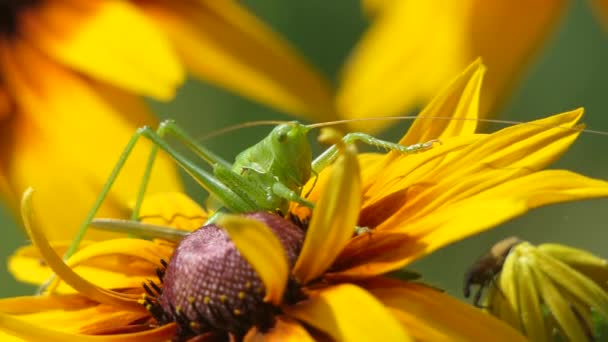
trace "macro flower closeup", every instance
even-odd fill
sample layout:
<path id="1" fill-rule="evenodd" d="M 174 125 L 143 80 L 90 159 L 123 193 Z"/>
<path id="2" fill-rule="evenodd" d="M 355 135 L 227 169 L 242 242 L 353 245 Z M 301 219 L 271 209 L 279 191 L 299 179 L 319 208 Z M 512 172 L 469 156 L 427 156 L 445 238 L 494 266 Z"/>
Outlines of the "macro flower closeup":
<path id="1" fill-rule="evenodd" d="M 546 243 L 535 246 L 526 241 L 519 240 L 510 249 L 494 281 L 488 284 L 490 288 L 485 307 L 491 314 L 507 322 L 527 336 L 531 341 L 550 341 L 558 339 L 566 339 L 574 341 L 593 340 L 603 340 L 601 333 L 605 328 L 608 317 L 608 293 L 606 292 L 608 276 L 608 261 L 583 250 L 559 244 Z"/>
<path id="2" fill-rule="evenodd" d="M 294 204 L 284 218 L 274 213 L 220 216 L 215 222 L 186 236 L 181 242 L 130 238 L 83 242 L 81 249 L 64 263 L 58 255 L 65 249 L 65 242 L 47 240 L 32 218 L 39 215 L 30 206 L 36 195 L 29 190 L 24 197 L 22 209 L 24 222 L 35 247 L 23 247 L 10 260 L 11 271 L 22 281 L 40 284 L 54 271 L 57 277 L 43 296 L 0 299 L 0 330 L 23 339 L 46 335 L 61 340 L 86 340 L 97 334 L 110 341 L 148 341 L 215 337 L 251 340 L 349 340 L 354 338 L 388 340 L 519 340 L 523 338 L 506 324 L 419 281 L 394 280 L 389 274 L 449 244 L 488 229 L 539 206 L 566 201 L 608 196 L 608 183 L 563 170 L 543 170 L 565 152 L 580 132 L 581 109 L 509 127 L 490 134 L 476 133 L 479 95 L 485 67 L 476 61 L 426 107 L 399 143 L 407 145 L 438 140 L 434 146 L 418 153 L 359 154 L 353 145 L 345 145 L 334 132 L 323 135 L 325 140 L 337 144 L 340 157 L 302 190 L 315 205 L 314 210 Z M 142 223 L 176 228 L 175 237 L 195 229 L 208 219 L 209 214 L 188 198 L 175 192 L 148 196 L 139 213 Z M 438 119 L 438 112 L 450 120 Z"/>
<path id="3" fill-rule="evenodd" d="M 157 120 L 148 110 L 141 96 L 166 101 L 174 97 L 176 90 L 185 80 L 187 71 L 201 78 L 263 100 L 287 111 L 320 113 L 308 107 L 324 103 L 325 85 L 278 36 L 236 2 L 182 1 L 85 1 L 29 0 L 25 1 L 4 1 L 0 6 L 0 113 L 2 134 L 0 168 L 0 191 L 8 204 L 17 212 L 20 195 L 30 185 L 37 189 L 36 211 L 46 219 L 40 222 L 51 238 L 71 238 L 105 181 L 120 152 L 137 127 L 145 125 L 156 126 Z M 101 212 L 105 217 L 126 217 L 137 190 L 136 180 L 142 177 L 139 166 L 144 164 L 149 144 L 145 143 L 146 148 L 138 147 Z M 182 187 L 168 158 L 162 155 L 157 162 L 149 191 L 177 191 Z M 70 215 L 65 215 L 58 194 L 71 203 Z"/>

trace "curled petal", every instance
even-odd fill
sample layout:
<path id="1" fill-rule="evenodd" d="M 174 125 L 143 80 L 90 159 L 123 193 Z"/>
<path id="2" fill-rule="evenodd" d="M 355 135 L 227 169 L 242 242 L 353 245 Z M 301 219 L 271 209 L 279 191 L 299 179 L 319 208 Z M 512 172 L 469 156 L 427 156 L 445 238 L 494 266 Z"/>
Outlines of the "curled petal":
<path id="1" fill-rule="evenodd" d="M 306 283 L 322 274 L 333 262 L 355 231 L 361 200 L 361 186 L 359 166 L 355 150 L 351 146 L 343 149 L 343 153 L 334 164 L 328 181 L 328 185 L 318 201 L 308 229 L 302 250 L 292 272 L 300 282 Z"/>
<path id="2" fill-rule="evenodd" d="M 222 215 L 218 220 L 218 225 L 222 227 L 228 234 L 239 251 L 256 272 L 264 284 L 266 291 L 266 295 L 264 300 L 272 303 L 276 305 L 280 304 L 285 290 L 289 273 L 289 267 L 285 251 L 281 243 L 269 228 L 262 222 L 248 218 L 232 215 Z"/>

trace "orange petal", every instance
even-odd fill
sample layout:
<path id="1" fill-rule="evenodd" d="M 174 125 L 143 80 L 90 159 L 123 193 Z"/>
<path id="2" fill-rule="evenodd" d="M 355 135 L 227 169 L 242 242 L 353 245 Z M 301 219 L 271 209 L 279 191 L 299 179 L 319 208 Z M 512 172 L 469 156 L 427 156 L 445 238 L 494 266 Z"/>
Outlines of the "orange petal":
<path id="1" fill-rule="evenodd" d="M 361 201 L 361 183 L 359 166 L 355 149 L 351 146 L 342 148 L 342 154 L 334 164 L 328 182 L 329 186 L 325 187 L 320 199 L 315 205 L 314 214 L 311 220 L 301 252 L 293 269 L 293 274 L 303 284 L 321 275 L 333 262 L 353 234 L 358 218 Z"/>
<path id="2" fill-rule="evenodd" d="M 24 19 L 24 30 L 28 38 L 32 40 L 51 56 L 67 66 L 90 76 L 136 93 L 167 100 L 173 97 L 177 86 L 183 82 L 185 75 L 179 60 L 164 32 L 160 31 L 158 27 L 129 2 L 112 0 L 75 5 L 64 2 L 45 2 L 37 11 L 30 11 Z"/>
<path id="3" fill-rule="evenodd" d="M 77 342 L 81 341 L 85 342 L 94 341 L 122 342 L 155 341 L 163 342 L 168 340 L 175 336 L 177 328 L 175 324 L 170 324 L 154 329 L 136 333 L 132 333 L 121 335 L 94 336 L 62 332 L 33 324 L 21 319 L 8 315 L 0 313 L 0 331 L 4 331 L 13 337 L 12 341 L 18 341 L 21 339 L 28 341 L 68 342 Z M 10 341 L 11 336 L 1 336 L 3 341 Z M 14 339 L 15 336 L 20 339 Z"/>
<path id="4" fill-rule="evenodd" d="M 148 2 L 140 4 L 170 35 L 184 62 L 195 75 L 203 79 L 287 112 L 317 121 L 334 119 L 332 94 L 327 82 L 319 75 L 280 37 L 235 1 L 199 1 L 186 4 L 172 2 Z"/>
<path id="5" fill-rule="evenodd" d="M 302 342 L 315 341 L 301 324 L 291 319 L 284 317 L 279 317 L 276 321 L 274 326 L 270 330 L 263 333 L 254 328 L 245 336 L 244 341 L 247 342 L 280 342 L 285 341 Z"/>
<path id="6" fill-rule="evenodd" d="M 392 310 L 395 315 L 407 328 L 416 340 L 425 341 L 454 340 L 459 341 L 525 341 L 526 339 L 515 330 L 500 320 L 435 289 L 423 285 L 393 281 L 390 287 L 369 288 L 370 293 Z"/>
<path id="7" fill-rule="evenodd" d="M 322 331 L 337 341 L 411 341 L 409 337 L 403 330 L 396 318 L 377 300 L 366 291 L 356 286 L 349 284 L 344 284 L 321 290 L 306 301 L 301 302 L 293 306 L 284 306 L 283 310 L 290 316 L 298 319 L 313 327 Z"/>
<path id="8" fill-rule="evenodd" d="M 139 99 L 112 87 L 94 83 L 58 66 L 34 49 L 16 41 L 12 51 L 3 48 L 0 57 L 0 66 L 2 74 L 19 105 L 19 111 L 6 129 L 11 132 L 1 147 L 3 152 L 0 162 L 14 193 L 22 193 L 26 187 L 31 186 L 37 188 L 36 211 L 44 220 L 40 222 L 47 236 L 54 240 L 63 240 L 71 238 L 93 203 L 125 145 L 139 125 L 156 123 Z M 143 172 L 140 165 L 146 165 L 150 143 L 143 142 L 138 144 L 98 214 L 103 217 L 129 217 L 129 204 L 135 198 Z M 175 168 L 166 156 L 161 155 L 155 164 L 148 193 L 180 190 L 180 184 Z M 96 232 L 88 236 L 108 237 L 108 233 Z M 64 203 L 70 203 L 69 212 Z"/>
<path id="9" fill-rule="evenodd" d="M 277 305 L 281 303 L 286 286 L 289 273 L 289 266 L 286 254 L 281 243 L 270 229 L 262 222 L 240 216 L 232 215 L 223 215 L 217 221 L 218 225 L 228 233 L 232 242 L 234 243 L 239 251 L 256 272 L 264 284 L 266 293 L 264 300 Z"/>

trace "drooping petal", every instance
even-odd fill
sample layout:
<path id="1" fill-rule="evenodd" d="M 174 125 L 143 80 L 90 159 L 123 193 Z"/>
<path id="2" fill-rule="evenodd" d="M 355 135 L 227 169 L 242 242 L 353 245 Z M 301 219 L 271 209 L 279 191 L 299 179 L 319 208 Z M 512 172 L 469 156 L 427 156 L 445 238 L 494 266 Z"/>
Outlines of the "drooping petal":
<path id="1" fill-rule="evenodd" d="M 394 316 L 384 308 L 382 304 L 367 292 L 356 286 L 349 284 L 344 284 L 321 290 L 309 299 L 292 306 L 284 306 L 283 309 L 288 315 L 304 322 L 311 326 L 324 332 L 335 340 L 342 341 L 411 341 Z"/>
<path id="2" fill-rule="evenodd" d="M 135 93 L 147 95 L 163 100 L 168 100 L 173 97 L 176 89 L 184 80 L 185 75 L 180 62 L 165 33 L 128 1 L 109 0 L 79 3 L 51 1 L 42 3 L 43 8 L 28 12 L 23 19 L 25 35 L 48 54 L 65 65 L 94 78 L 102 80 Z"/>
<path id="3" fill-rule="evenodd" d="M 108 240 L 90 245 L 77 252 L 68 259 L 66 263 L 72 269 L 97 258 L 113 259 L 121 263 L 123 268 L 129 268 L 129 270 L 122 279 L 124 284 L 116 284 L 114 288 L 123 288 L 138 287 L 139 284 L 134 284 L 131 275 L 135 275 L 136 267 L 143 269 L 145 273 L 138 277 L 139 279 L 154 273 L 154 269 L 161 267 L 161 260 L 168 260 L 173 248 L 166 246 L 162 246 L 146 240 L 125 238 L 119 239 Z M 94 278 L 82 277 L 103 288 L 108 288 L 103 286 L 109 279 L 104 275 L 97 273 Z M 46 288 L 51 294 L 62 281 L 58 278 L 54 278 L 56 279 Z M 148 263 L 147 267 L 141 265 L 141 263 Z M 117 275 L 118 271 L 112 275 Z"/>
<path id="4" fill-rule="evenodd" d="M 170 227 L 178 229 L 191 231 L 201 227 L 207 219 L 208 215 L 204 209 L 188 196 L 180 192 L 163 192 L 149 195 L 145 197 L 140 210 L 138 220 L 144 223 Z"/>
<path id="5" fill-rule="evenodd" d="M 264 300 L 276 305 L 280 304 L 286 287 L 289 270 L 288 260 L 281 242 L 265 224 L 259 221 L 244 217 L 232 215 L 222 215 L 218 220 L 218 225 L 222 227 L 229 235 L 231 240 L 236 246 L 239 251 L 256 272 L 264 284 L 266 293 Z"/>
<path id="6" fill-rule="evenodd" d="M 301 252 L 293 269 L 293 273 L 298 280 L 304 284 L 322 274 L 333 262 L 353 234 L 358 217 L 361 201 L 361 187 L 360 172 L 356 152 L 353 146 L 341 146 L 342 154 L 334 164 L 328 180 L 328 185 L 325 189 L 320 199 L 315 205 L 315 211 L 312 217 Z"/>
<path id="7" fill-rule="evenodd" d="M 393 311 L 395 315 L 408 329 L 416 340 L 425 341 L 453 340 L 460 341 L 522 341 L 526 339 L 516 331 L 501 321 L 471 306 L 461 302 L 435 289 L 419 284 L 392 281 L 391 287 L 373 287 L 369 289 L 370 293 Z"/>
<path id="8" fill-rule="evenodd" d="M 86 251 L 90 247 L 97 251 L 108 252 L 103 258 L 96 258 L 80 261 L 76 269 L 77 273 L 85 279 L 91 280 L 98 286 L 105 289 L 128 288 L 139 288 L 142 282 L 156 277 L 155 271 L 160 259 L 169 260 L 173 247 L 159 243 L 153 245 L 145 240 L 146 249 L 140 252 L 136 248 L 141 245 L 136 242 L 144 240 L 130 239 L 121 247 L 127 251 L 123 255 L 108 249 L 115 242 L 101 242 L 93 244 L 89 241 L 84 241 L 81 245 L 81 251 Z M 37 285 L 41 285 L 52 276 L 53 271 L 44 260 L 38 249 L 33 246 L 27 246 L 21 248 L 10 257 L 8 263 L 9 270 L 18 281 Z M 64 255 L 71 241 L 52 243 L 52 247 L 58 255 Z M 55 291 L 62 293 L 69 293 L 75 291 L 61 281 Z M 138 254 L 145 253 L 151 261 L 144 261 Z M 126 255 L 130 253 L 135 255 Z"/>
<path id="9" fill-rule="evenodd" d="M 141 3 L 142 7 L 168 32 L 185 64 L 196 76 L 287 112 L 317 121 L 334 119 L 334 114 L 331 90 L 325 81 L 283 40 L 235 1 L 199 1 L 184 3 L 158 1 Z"/>
<path id="10" fill-rule="evenodd" d="M 480 55 L 490 70 L 484 87 L 480 113 L 482 117 L 493 114 L 493 109 L 505 96 L 532 55 L 546 38 L 557 21 L 565 2 L 561 0 L 540 0 L 531 5 L 525 1 L 486 1 L 470 0 L 457 2 L 441 0 L 429 1 L 383 1 L 365 2 L 366 7 L 374 13 L 373 24 L 358 44 L 345 68 L 337 100 L 339 112 L 346 117 L 361 117 L 394 115 L 405 112 L 434 95 L 447 81 Z"/>
<path id="11" fill-rule="evenodd" d="M 25 191 L 22 200 L 21 211 L 25 229 L 33 243 L 40 251 L 45 261 L 54 272 L 59 277 L 77 291 L 98 302 L 137 312 L 142 311 L 142 307 L 137 300 L 139 296 L 120 293 L 103 289 L 77 275 L 73 270 L 69 268 L 55 252 L 41 231 L 32 221 L 33 215 L 31 200 L 34 191 L 30 188 Z"/>
<path id="12" fill-rule="evenodd" d="M 23 42 L 16 42 L 11 52 L 3 48 L 0 57 L 3 77 L 7 80 L 7 86 L 19 102 L 20 112 L 15 115 L 1 146 L 3 152 L 0 161 L 1 170 L 9 181 L 14 194 L 21 194 L 26 187 L 33 186 L 37 189 L 36 212 L 45 219 L 40 222 L 48 237 L 54 240 L 70 239 L 89 210 L 128 140 L 138 125 L 150 124 L 154 125 L 155 121 L 140 100 L 135 97 L 110 86 L 98 84 L 78 76 L 60 67 Z M 150 143 L 140 142 L 135 149 L 121 173 L 98 215 L 102 217 L 129 217 L 129 203 L 134 200 L 148 155 Z M 180 190 L 179 179 L 169 159 L 161 154 L 155 164 L 148 193 Z M 108 236 L 108 233 L 92 232 L 90 236 Z M 69 215 L 64 203 L 70 203 Z M 18 203 L 18 198 L 12 198 L 13 202 Z"/>

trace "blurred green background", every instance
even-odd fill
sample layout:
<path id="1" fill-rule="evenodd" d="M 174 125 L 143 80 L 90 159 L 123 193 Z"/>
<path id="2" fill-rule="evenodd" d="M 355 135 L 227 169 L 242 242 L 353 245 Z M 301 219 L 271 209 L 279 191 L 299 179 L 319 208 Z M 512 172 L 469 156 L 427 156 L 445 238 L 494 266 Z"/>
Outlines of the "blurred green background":
<path id="1" fill-rule="evenodd" d="M 585 122 L 590 129 L 608 131 L 608 32 L 599 23 L 586 2 L 573 1 L 557 30 L 531 65 L 505 107 L 501 109 L 501 118 L 513 120 L 529 120 L 582 106 L 586 108 Z M 493 243 L 507 236 L 517 235 L 534 243 L 549 241 L 563 243 L 587 249 L 608 258 L 608 226 L 605 222 L 608 217 L 608 200 L 592 200 L 541 208 L 491 231 L 450 246 L 415 264 L 411 267 L 422 273 L 429 282 L 445 289 L 456 296 L 461 296 L 462 277 L 467 267 Z M 334 80 L 342 62 L 367 25 L 360 12 L 358 1 L 289 0 L 244 1 L 253 11 L 291 41 L 309 61 Z M 161 118 L 174 118 L 196 136 L 202 136 L 217 129 L 239 122 L 264 119 L 289 119 L 279 113 L 208 85 L 190 80 L 171 103 L 150 103 Z M 593 177 L 608 179 L 608 136 L 583 134 L 573 147 L 554 167 L 570 169 Z M 233 133 L 228 139 L 220 137 L 204 142 L 228 160 L 245 147 L 254 143 L 266 133 L 269 128 L 239 130 L 237 142 Z M 0 250 L 0 257 L 3 261 L 19 246 L 27 242 L 13 219 L 3 209 L 0 215 L 4 235 Z M 7 272 L 4 261 L 0 266 L 0 297 L 32 293 L 34 288 L 16 283 Z M 404 123 L 382 135 L 388 139 L 397 139 L 408 125 Z M 194 196 L 201 199 L 201 194 L 195 191 Z"/>

